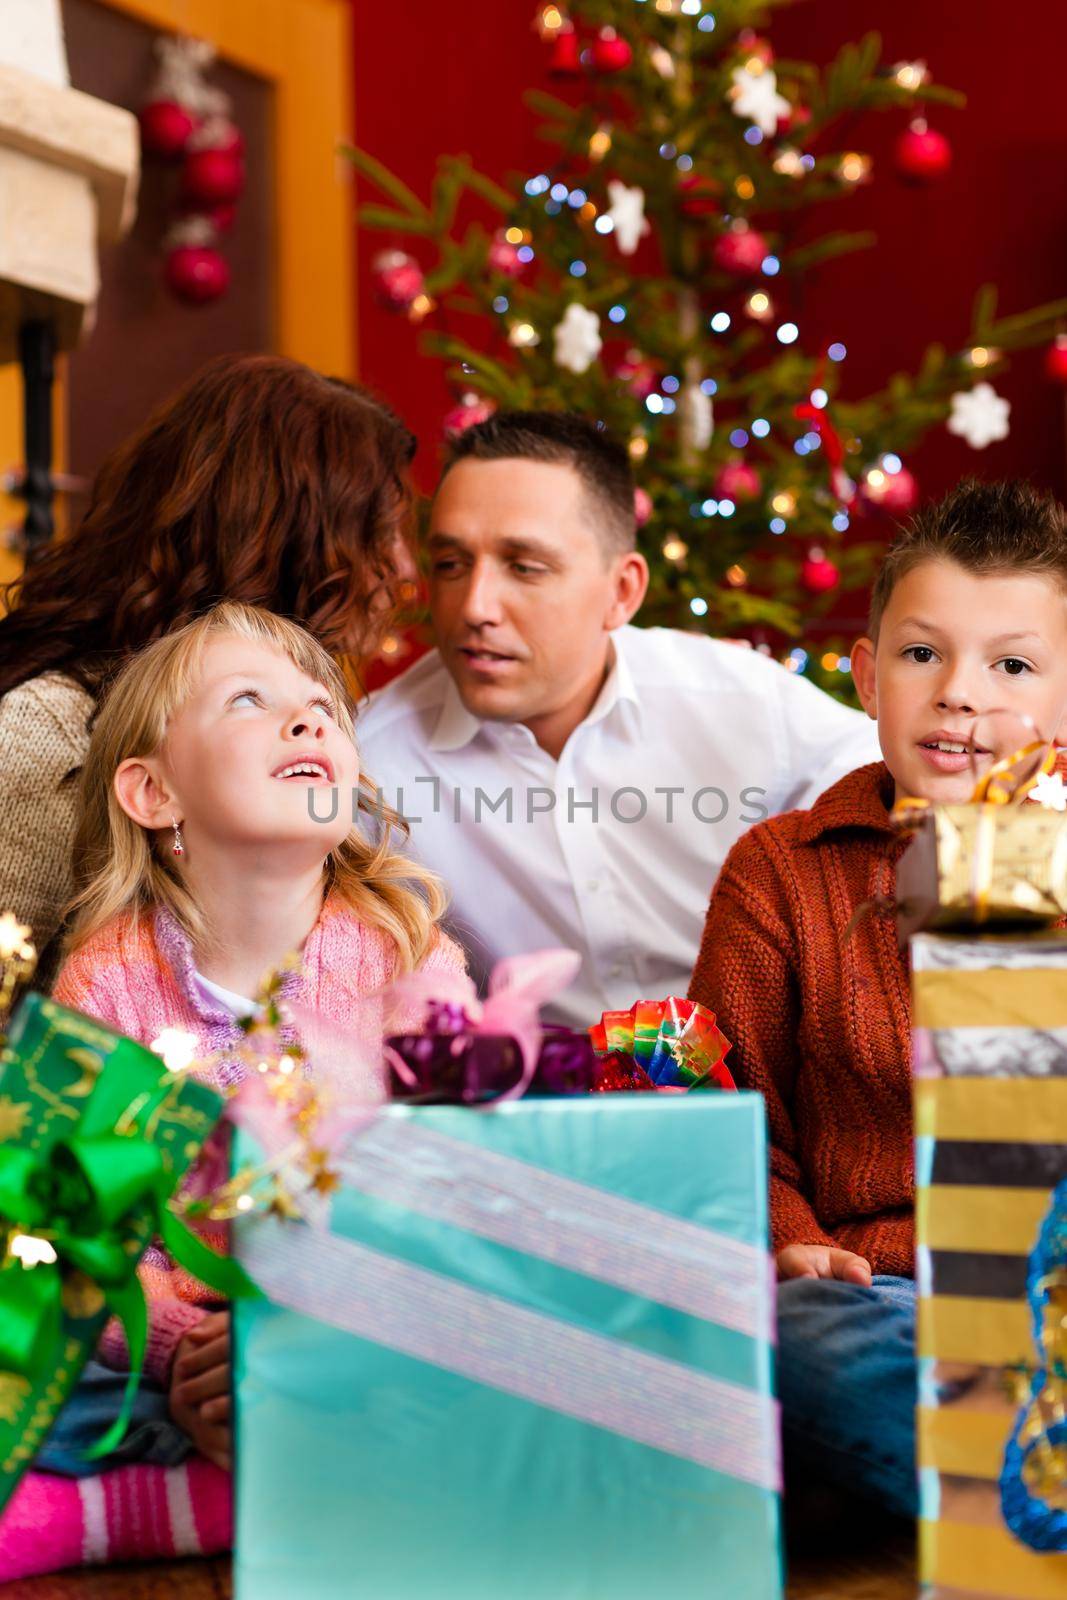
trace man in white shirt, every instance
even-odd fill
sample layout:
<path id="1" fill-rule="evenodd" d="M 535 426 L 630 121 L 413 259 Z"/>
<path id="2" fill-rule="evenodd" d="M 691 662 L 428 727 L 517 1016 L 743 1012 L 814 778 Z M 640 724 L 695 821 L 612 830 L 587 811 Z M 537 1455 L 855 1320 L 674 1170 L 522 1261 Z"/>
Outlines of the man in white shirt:
<path id="1" fill-rule="evenodd" d="M 364 765 L 384 797 L 410 822 L 412 850 L 442 876 L 452 896 L 448 924 L 467 950 L 473 975 L 481 982 L 500 958 L 553 945 L 572 946 L 583 955 L 579 977 L 546 1015 L 584 1028 L 606 1009 L 629 1007 L 637 998 L 686 993 L 711 888 L 730 847 L 753 822 L 783 810 L 808 805 L 844 773 L 879 757 L 875 725 L 761 654 L 696 634 L 630 625 L 648 586 L 648 565 L 637 550 L 631 473 L 626 449 L 580 418 L 547 413 L 499 414 L 460 437 L 436 496 L 428 536 L 430 606 L 438 648 L 371 698 L 356 727 Z"/>

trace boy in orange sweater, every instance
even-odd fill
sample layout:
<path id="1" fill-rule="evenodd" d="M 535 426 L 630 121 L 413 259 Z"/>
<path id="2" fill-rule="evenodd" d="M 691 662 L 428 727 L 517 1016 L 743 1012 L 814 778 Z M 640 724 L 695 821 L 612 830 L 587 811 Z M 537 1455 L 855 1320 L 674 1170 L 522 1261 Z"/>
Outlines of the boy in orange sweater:
<path id="1" fill-rule="evenodd" d="M 860 1492 L 906 1515 L 917 1509 L 913 1416 L 916 1393 L 909 975 L 892 916 L 870 913 L 845 935 L 859 906 L 894 893 L 896 864 L 907 842 L 890 828 L 889 809 L 901 795 L 945 802 L 968 800 L 978 775 L 1017 744 L 1028 717 L 1044 737 L 1067 743 L 1067 521 L 1060 505 L 1024 484 L 970 481 L 919 515 L 888 552 L 873 591 L 868 635 L 852 651 L 853 678 L 868 715 L 877 719 L 883 762 L 857 770 L 826 791 L 811 809 L 779 816 L 752 828 L 733 848 L 712 895 L 689 996 L 713 1009 L 735 1048 L 730 1063 L 741 1084 L 765 1095 L 771 1138 L 771 1220 L 779 1283 L 779 1368 L 787 1483 L 795 1473 Z"/>

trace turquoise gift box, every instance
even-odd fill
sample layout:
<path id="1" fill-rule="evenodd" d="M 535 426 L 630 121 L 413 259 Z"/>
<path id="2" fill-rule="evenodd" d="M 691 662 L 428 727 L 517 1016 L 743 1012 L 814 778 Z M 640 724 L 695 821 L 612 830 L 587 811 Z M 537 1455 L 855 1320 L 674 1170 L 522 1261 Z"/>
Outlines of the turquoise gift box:
<path id="1" fill-rule="evenodd" d="M 416 1600 L 698 1600 L 780 1600 L 779 1443 L 773 1388 L 774 1286 L 768 1247 L 765 1127 L 762 1100 L 751 1094 L 606 1094 L 577 1099 L 528 1099 L 487 1108 L 384 1106 L 345 1147 L 328 1229 L 261 1216 L 235 1223 L 234 1250 L 270 1299 L 235 1305 L 236 1600 Z"/>

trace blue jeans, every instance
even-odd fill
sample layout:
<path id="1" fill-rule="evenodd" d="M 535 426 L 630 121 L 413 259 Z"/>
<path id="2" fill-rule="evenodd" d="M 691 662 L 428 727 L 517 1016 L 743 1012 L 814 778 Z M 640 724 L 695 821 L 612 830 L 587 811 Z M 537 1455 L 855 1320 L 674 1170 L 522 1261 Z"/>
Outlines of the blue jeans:
<path id="1" fill-rule="evenodd" d="M 816 1481 L 874 1500 L 901 1516 L 915 1517 L 919 1508 L 915 1448 L 915 1410 L 917 1402 L 915 1282 L 896 1276 L 875 1276 L 871 1287 L 811 1278 L 792 1279 L 778 1284 L 778 1389 L 781 1402 L 786 1484 Z"/>
<path id="2" fill-rule="evenodd" d="M 49 1435 L 33 1463 L 34 1469 L 69 1477 L 86 1477 L 132 1462 L 166 1466 L 179 1465 L 193 1450 L 190 1439 L 170 1418 L 166 1391 L 146 1378 L 142 1378 L 133 1407 L 129 1428 L 118 1448 L 96 1460 L 86 1460 L 84 1452 L 100 1438 L 115 1419 L 121 1406 L 127 1376 L 91 1360 L 55 1421 Z"/>

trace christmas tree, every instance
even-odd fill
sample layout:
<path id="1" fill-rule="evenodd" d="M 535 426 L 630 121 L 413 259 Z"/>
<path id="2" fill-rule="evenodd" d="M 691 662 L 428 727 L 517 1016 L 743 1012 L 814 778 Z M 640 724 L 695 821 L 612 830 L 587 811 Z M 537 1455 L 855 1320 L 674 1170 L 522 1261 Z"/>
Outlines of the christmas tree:
<path id="1" fill-rule="evenodd" d="M 989 381 L 1010 350 L 1054 338 L 1067 301 L 999 319 L 992 287 L 976 295 L 970 339 L 960 351 L 931 346 L 916 372 L 895 374 L 878 393 L 845 400 L 838 391 L 843 346 L 808 349 L 796 310 L 806 278 L 828 260 L 871 245 L 872 235 L 812 229 L 828 202 L 843 198 L 869 178 L 871 162 L 855 144 L 856 115 L 900 107 L 906 115 L 895 155 L 900 173 L 916 182 L 933 182 L 951 160 L 947 141 L 923 115 L 931 103 L 961 104 L 962 96 L 933 82 L 923 62 L 883 63 L 877 35 L 845 47 L 827 68 L 776 58 L 765 29 L 778 0 L 574 0 L 539 6 L 535 18 L 562 94 L 527 96 L 553 154 L 540 172 L 501 183 L 457 157 L 442 157 L 431 196 L 424 202 L 368 152 L 351 151 L 352 160 L 388 203 L 362 206 L 362 225 L 393 235 L 374 265 L 382 298 L 423 327 L 426 349 L 448 362 L 458 399 L 445 428 L 458 431 L 501 407 L 572 409 L 596 418 L 628 443 L 638 483 L 637 515 L 653 582 L 640 620 L 770 640 L 790 666 L 847 693 L 838 645 L 811 647 L 807 631 L 845 591 L 867 587 L 882 542 L 848 537 L 873 509 L 899 516 L 914 507 L 918 488 L 902 457 L 931 427 L 944 423 L 978 448 L 1006 434 L 1008 406 Z M 1067 363 L 1061 337 L 1049 350 L 1053 368 Z"/>

